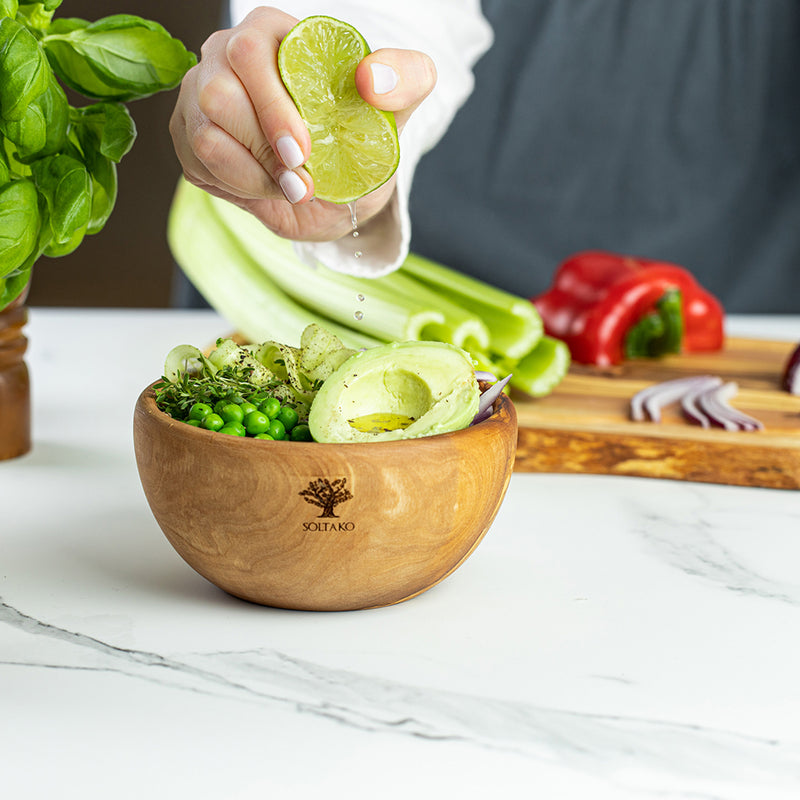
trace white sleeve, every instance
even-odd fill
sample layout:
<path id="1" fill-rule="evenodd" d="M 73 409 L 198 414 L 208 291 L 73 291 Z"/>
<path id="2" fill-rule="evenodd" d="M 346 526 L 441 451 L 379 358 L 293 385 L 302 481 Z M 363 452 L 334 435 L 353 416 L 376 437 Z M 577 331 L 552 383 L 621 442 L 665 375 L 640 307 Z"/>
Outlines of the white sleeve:
<path id="1" fill-rule="evenodd" d="M 401 156 L 397 174 L 396 191 L 383 211 L 359 229 L 358 247 L 350 236 L 331 242 L 297 242 L 295 246 L 299 255 L 309 263 L 321 262 L 334 270 L 366 277 L 377 277 L 395 270 L 407 256 L 411 232 L 408 203 L 414 171 L 420 158 L 441 139 L 459 108 L 469 96 L 474 84 L 472 67 L 492 43 L 492 30 L 480 11 L 480 0 L 405 0 L 401 3 L 376 3 L 372 0 L 286 0 L 280 4 L 281 9 L 300 19 L 315 14 L 326 14 L 349 22 L 359 29 L 373 50 L 387 47 L 420 50 L 432 57 L 437 70 L 437 85 L 431 94 L 412 115 L 400 136 Z M 236 24 L 251 10 L 261 4 L 250 0 L 231 0 L 232 19 Z"/>

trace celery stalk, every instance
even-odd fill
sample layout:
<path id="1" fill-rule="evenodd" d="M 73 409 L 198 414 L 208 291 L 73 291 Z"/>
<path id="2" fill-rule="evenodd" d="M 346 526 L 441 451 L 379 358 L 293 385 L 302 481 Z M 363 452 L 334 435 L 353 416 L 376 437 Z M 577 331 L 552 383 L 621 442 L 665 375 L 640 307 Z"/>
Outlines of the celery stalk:
<path id="1" fill-rule="evenodd" d="M 543 325 L 535 306 L 530 301 L 414 254 L 410 254 L 400 269 L 401 273 L 409 275 L 435 290 L 451 301 L 463 307 L 482 319 L 490 330 L 490 350 L 509 359 L 520 359 L 533 349 L 543 333 Z"/>
<path id="2" fill-rule="evenodd" d="M 543 335 L 535 347 L 521 359 L 512 363 L 506 361 L 501 368 L 501 374 L 511 373 L 510 385 L 534 397 L 540 397 L 549 394 L 561 381 L 567 373 L 571 362 L 570 350 L 563 341 Z"/>
<path id="3" fill-rule="evenodd" d="M 305 307 L 317 310 L 343 325 L 355 328 L 384 341 L 416 340 L 433 338 L 432 331 L 439 333 L 437 337 L 461 346 L 473 341 L 482 344 L 488 341 L 488 332 L 479 318 L 406 277 L 395 274 L 375 279 L 358 278 L 335 272 L 322 265 L 312 267 L 297 257 L 291 242 L 272 233 L 251 214 L 219 198 L 211 198 L 211 204 L 219 218 L 254 262 L 258 264 L 268 278 L 287 295 Z"/>
<path id="4" fill-rule="evenodd" d="M 467 349 L 479 369 L 485 369 L 502 378 L 511 373 L 511 386 L 536 397 L 550 392 L 564 376 L 569 366 L 569 351 L 562 342 L 543 335 L 541 318 L 531 302 L 411 253 L 399 270 L 383 278 L 367 279 L 343 275 L 321 265 L 310 267 L 298 257 L 291 242 L 270 232 L 249 213 L 181 180 L 169 218 L 168 237 L 175 259 L 205 298 L 250 342 L 276 340 L 295 345 L 307 325 L 313 322 L 337 335 L 348 348 L 369 347 L 379 343 L 415 339 L 437 339 Z"/>
<path id="5" fill-rule="evenodd" d="M 489 372 L 499 378 L 511 375 L 509 386 L 534 397 L 546 396 L 558 385 L 568 372 L 571 361 L 569 349 L 564 342 L 543 334 L 535 347 L 520 359 L 516 360 L 493 356 L 483 352 L 475 352 L 471 353 L 477 369 Z"/>
<path id="6" fill-rule="evenodd" d="M 335 323 L 298 305 L 267 279 L 258 265 L 253 262 L 234 236 L 220 222 L 211 208 L 210 195 L 182 180 L 174 197 L 168 221 L 168 241 L 175 260 L 205 299 L 249 341 L 258 342 L 272 339 L 295 345 L 299 344 L 302 332 L 308 324 L 315 322 L 334 333 L 349 347 L 356 348 L 374 346 L 377 340 Z"/>

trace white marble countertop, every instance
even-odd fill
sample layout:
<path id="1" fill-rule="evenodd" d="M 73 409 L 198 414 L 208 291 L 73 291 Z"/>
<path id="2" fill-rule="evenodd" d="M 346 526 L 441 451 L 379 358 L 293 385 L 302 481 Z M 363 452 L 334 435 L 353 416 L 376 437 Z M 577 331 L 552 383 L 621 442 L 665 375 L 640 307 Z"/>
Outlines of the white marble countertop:
<path id="1" fill-rule="evenodd" d="M 800 798 L 800 493 L 620 477 L 516 474 L 494 526 L 472 557 L 444 583 L 405 604 L 365 612 L 307 613 L 264 608 L 232 599 L 198 576 L 176 555 L 153 520 L 139 484 L 132 448 L 132 409 L 139 391 L 159 374 L 165 353 L 177 343 L 206 344 L 228 329 L 213 312 L 32 309 L 27 329 L 34 401 L 33 452 L 0 465 L 0 795 L 8 799 L 349 797 L 630 798 Z M 738 318 L 728 324 L 734 333 L 800 341 L 800 319 Z"/>

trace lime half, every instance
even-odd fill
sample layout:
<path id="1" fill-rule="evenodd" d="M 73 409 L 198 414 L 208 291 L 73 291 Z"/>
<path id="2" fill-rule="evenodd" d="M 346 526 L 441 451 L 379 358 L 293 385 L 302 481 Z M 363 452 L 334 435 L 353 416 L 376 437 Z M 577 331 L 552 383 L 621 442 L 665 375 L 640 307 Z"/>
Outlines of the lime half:
<path id="1" fill-rule="evenodd" d="M 363 100 L 356 89 L 354 78 L 357 64 L 371 51 L 362 35 L 351 25 L 327 16 L 313 16 L 300 21 L 282 40 L 278 53 L 278 64 L 282 80 L 309 129 L 312 145 L 310 157 L 305 165 L 314 180 L 316 198 L 340 204 L 352 202 L 381 186 L 393 175 L 399 162 L 399 144 L 394 114 L 373 107 Z"/>

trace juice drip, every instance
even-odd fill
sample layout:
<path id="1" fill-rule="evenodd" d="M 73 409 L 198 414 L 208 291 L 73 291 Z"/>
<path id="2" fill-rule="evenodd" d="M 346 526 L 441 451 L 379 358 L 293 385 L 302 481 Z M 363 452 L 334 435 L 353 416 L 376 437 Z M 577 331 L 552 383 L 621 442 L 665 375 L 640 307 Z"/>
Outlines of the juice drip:
<path id="1" fill-rule="evenodd" d="M 364 313 L 360 310 L 356 310 L 353 315 L 355 320 L 360 321 L 364 318 Z M 361 292 L 356 295 L 357 302 L 364 302 L 366 298 Z"/>
<path id="2" fill-rule="evenodd" d="M 358 321 L 362 320 L 364 316 L 363 312 L 359 310 L 358 310 L 354 312 L 354 319 Z"/>
<path id="3" fill-rule="evenodd" d="M 359 234 L 356 207 L 356 201 L 351 201 L 353 202 L 348 203 L 348 208 L 350 212 L 351 221 L 352 229 L 352 234 L 353 238 L 358 238 Z"/>
<path id="4" fill-rule="evenodd" d="M 353 201 L 347 204 L 350 212 L 352 231 L 352 238 L 358 238 L 359 234 L 356 207 L 356 201 Z M 355 259 L 361 258 L 363 254 L 361 250 L 355 250 L 354 255 Z"/>

